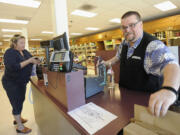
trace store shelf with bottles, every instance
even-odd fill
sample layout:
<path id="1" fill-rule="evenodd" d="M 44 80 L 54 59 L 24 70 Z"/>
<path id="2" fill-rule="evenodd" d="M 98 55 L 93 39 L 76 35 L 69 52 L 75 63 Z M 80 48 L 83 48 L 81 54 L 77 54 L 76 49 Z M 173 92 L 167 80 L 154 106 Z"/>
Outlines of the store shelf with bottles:
<path id="1" fill-rule="evenodd" d="M 96 48 L 96 43 L 94 42 L 90 42 L 88 46 L 87 53 L 87 57 L 89 57 L 88 60 L 88 64 L 94 64 L 94 58 L 96 54 L 97 46 Z"/>
<path id="2" fill-rule="evenodd" d="M 77 55 L 83 53 L 85 53 L 85 45 L 83 44 L 79 44 L 81 45 L 73 45 L 70 47 L 72 52 Z"/>
<path id="3" fill-rule="evenodd" d="M 180 46 L 180 30 L 174 30 L 172 31 L 167 31 L 168 43 L 169 45 L 174 46 Z"/>
<path id="4" fill-rule="evenodd" d="M 160 40 L 166 40 L 167 36 L 165 31 L 160 31 L 162 32 L 158 32 L 151 34 L 156 37 Z"/>
<path id="5" fill-rule="evenodd" d="M 4 67 L 3 56 L 2 54 L 0 57 L 0 69 L 2 69 Z"/>
<path id="6" fill-rule="evenodd" d="M 4 67 L 3 56 L 4 58 L 5 49 L 4 48 L 0 48 L 0 69 L 1 71 Z"/>
<path id="7" fill-rule="evenodd" d="M 117 48 L 119 48 L 117 47 L 121 44 L 122 40 L 121 38 L 117 38 L 119 39 L 106 40 L 104 41 L 105 49 L 106 50 L 115 50 Z"/>
<path id="8" fill-rule="evenodd" d="M 113 50 L 114 48 L 113 41 L 111 40 L 106 40 L 104 41 L 105 49 L 106 50 Z"/>
<path id="9" fill-rule="evenodd" d="M 88 63 L 92 63 L 94 58 L 96 54 L 96 44 L 93 42 L 89 42 L 91 43 L 85 43 L 77 45 L 78 44 L 72 45 L 71 44 L 71 48 L 70 46 L 72 52 L 77 56 L 83 55 L 84 57 L 85 55 L 86 63 L 90 64 Z"/>
<path id="10" fill-rule="evenodd" d="M 164 31 L 153 33 L 152 35 L 156 36 L 159 40 L 163 41 L 167 46 L 178 46 L 176 45 L 180 46 L 180 30 L 166 30 L 168 31 Z"/>
<path id="11" fill-rule="evenodd" d="M 113 49 L 115 50 L 119 48 L 119 46 L 121 43 L 123 39 L 124 38 L 118 38 L 116 39 L 112 39 L 113 44 L 114 46 L 113 45 L 114 48 Z"/>
<path id="12" fill-rule="evenodd" d="M 30 46 L 29 51 L 33 56 L 36 56 L 41 57 L 45 56 L 45 49 L 44 48 L 40 48 L 39 46 L 39 48 L 31 47 Z"/>
<path id="13" fill-rule="evenodd" d="M 75 62 L 77 62 L 82 65 L 85 66 L 86 66 L 86 44 L 78 44 L 80 45 L 74 44 L 76 45 L 71 45 L 70 48 L 74 55 L 75 60 L 74 58 Z"/>

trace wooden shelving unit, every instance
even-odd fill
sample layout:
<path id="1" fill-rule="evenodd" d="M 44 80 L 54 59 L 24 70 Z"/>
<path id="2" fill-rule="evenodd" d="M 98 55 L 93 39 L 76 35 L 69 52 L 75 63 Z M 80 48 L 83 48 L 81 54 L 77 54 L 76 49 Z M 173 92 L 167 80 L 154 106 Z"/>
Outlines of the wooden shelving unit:
<path id="1" fill-rule="evenodd" d="M 76 56 L 77 57 L 84 57 L 82 58 L 80 59 L 83 60 L 83 58 L 84 58 L 86 62 L 86 66 L 87 64 L 91 64 L 94 63 L 94 58 L 96 54 L 96 44 L 93 42 L 89 42 L 91 43 L 86 43 L 78 45 L 77 44 L 75 45 L 71 45 L 71 50 Z"/>
<path id="2" fill-rule="evenodd" d="M 159 40 L 163 41 L 167 46 L 180 46 L 180 30 L 166 30 L 168 31 L 164 31 L 153 33 L 152 35 L 156 36 Z"/>

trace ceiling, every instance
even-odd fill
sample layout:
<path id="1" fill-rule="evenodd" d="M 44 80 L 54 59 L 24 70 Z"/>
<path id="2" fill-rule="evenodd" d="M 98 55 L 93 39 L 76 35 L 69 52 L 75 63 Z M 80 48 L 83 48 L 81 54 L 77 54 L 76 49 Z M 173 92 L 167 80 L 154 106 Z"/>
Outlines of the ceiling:
<path id="1" fill-rule="evenodd" d="M 95 33 L 109 29 L 117 28 L 121 24 L 113 23 L 109 22 L 109 20 L 115 18 L 119 18 L 126 12 L 130 10 L 136 10 L 141 14 L 144 21 L 150 20 L 167 16 L 178 14 L 180 14 L 180 0 L 171 0 L 171 2 L 177 6 L 177 8 L 169 11 L 163 12 L 152 6 L 166 0 L 128 0 L 130 1 L 124 0 L 67 0 L 69 25 L 69 33 L 82 33 L 85 35 Z M 11 29 L 18 29 L 27 28 L 28 34 L 29 39 L 34 38 L 40 38 L 44 40 L 52 38 L 53 34 L 42 34 L 41 31 L 51 31 L 53 30 L 51 13 L 51 9 L 50 0 L 37 0 L 42 2 L 38 9 L 12 5 L 0 3 L 0 18 L 13 19 L 21 19 L 30 20 L 29 24 L 24 25 L 20 24 L 0 23 L 0 37 L 0 41 L 7 38 L 2 37 L 2 35 L 7 34 L 14 34 L 12 33 L 3 33 L 1 30 L 2 28 Z M 97 13 L 98 15 L 92 18 L 88 18 L 77 16 L 70 15 L 72 14 L 70 13 L 76 9 L 81 9 L 83 5 L 88 5 L 95 7 L 88 11 Z M 84 29 L 87 27 L 97 27 L 101 29 L 97 31 L 89 31 Z M 71 39 L 74 37 L 70 35 Z"/>

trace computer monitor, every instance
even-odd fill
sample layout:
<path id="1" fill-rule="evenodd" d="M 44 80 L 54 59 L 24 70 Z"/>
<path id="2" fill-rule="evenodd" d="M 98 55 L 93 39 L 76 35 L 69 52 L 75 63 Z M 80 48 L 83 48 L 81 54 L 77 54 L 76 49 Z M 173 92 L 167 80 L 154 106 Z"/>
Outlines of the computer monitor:
<path id="1" fill-rule="evenodd" d="M 53 47 L 55 51 L 65 50 L 69 51 L 70 49 L 67 38 L 67 35 L 65 31 L 63 34 L 59 36 L 54 38 L 53 41 Z"/>
<path id="2" fill-rule="evenodd" d="M 41 48 L 47 48 L 45 47 L 52 48 L 53 46 L 53 40 L 47 40 L 45 41 L 41 41 L 40 44 Z"/>

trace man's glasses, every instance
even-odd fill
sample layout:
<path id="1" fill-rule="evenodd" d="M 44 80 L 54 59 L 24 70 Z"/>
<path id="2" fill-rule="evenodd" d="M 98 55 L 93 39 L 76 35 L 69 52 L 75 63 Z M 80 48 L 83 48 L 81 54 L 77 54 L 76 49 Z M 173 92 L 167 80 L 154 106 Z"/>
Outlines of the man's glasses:
<path id="1" fill-rule="evenodd" d="M 135 27 L 140 21 L 135 22 L 137 23 L 132 23 L 127 26 L 121 26 L 119 27 L 123 30 L 127 30 L 125 29 L 131 28 L 129 29 L 135 28 Z"/>

